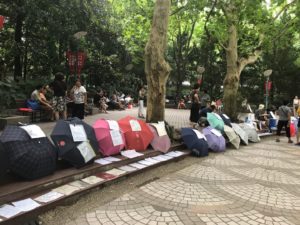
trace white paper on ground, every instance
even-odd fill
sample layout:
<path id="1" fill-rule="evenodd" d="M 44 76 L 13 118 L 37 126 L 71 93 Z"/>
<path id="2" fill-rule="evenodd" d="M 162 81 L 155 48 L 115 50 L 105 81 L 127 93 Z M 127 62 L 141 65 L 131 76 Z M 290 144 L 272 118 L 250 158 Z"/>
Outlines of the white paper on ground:
<path id="1" fill-rule="evenodd" d="M 85 141 L 81 143 L 77 146 L 77 148 L 80 152 L 82 156 L 84 159 L 85 163 L 89 162 L 92 158 L 93 159 L 96 155 L 93 149 L 88 141 Z"/>
<path id="2" fill-rule="evenodd" d="M 87 136 L 85 131 L 83 125 L 79 124 L 70 124 L 70 128 L 73 139 L 74 142 L 78 142 L 87 141 Z"/>
<path id="3" fill-rule="evenodd" d="M 154 165 L 156 163 L 152 161 L 142 160 L 141 160 L 136 163 L 138 163 L 148 166 Z"/>
<path id="4" fill-rule="evenodd" d="M 177 151 L 172 151 L 165 154 L 165 155 L 174 157 L 178 157 L 184 154 L 183 152 Z"/>
<path id="5" fill-rule="evenodd" d="M 147 165 L 137 163 L 133 163 L 128 165 L 134 167 L 138 169 L 142 169 L 148 166 L 145 166 Z"/>
<path id="6" fill-rule="evenodd" d="M 40 206 L 40 204 L 36 202 L 32 199 L 30 198 L 28 198 L 26 199 L 14 202 L 11 203 L 21 211 L 25 212 L 30 211 Z"/>
<path id="7" fill-rule="evenodd" d="M 104 179 L 94 176 L 91 176 L 87 177 L 83 179 L 80 179 L 84 182 L 90 184 L 96 184 L 104 181 Z"/>
<path id="8" fill-rule="evenodd" d="M 124 144 L 123 141 L 122 136 L 119 130 L 110 130 L 111 139 L 112 139 L 113 146 L 116 146 Z"/>
<path id="9" fill-rule="evenodd" d="M 136 171 L 137 169 L 137 168 L 126 165 L 124 166 L 122 166 L 118 168 L 118 169 L 128 172 Z"/>
<path id="10" fill-rule="evenodd" d="M 25 130 L 32 139 L 37 138 L 47 137 L 46 136 L 45 134 L 39 126 L 35 125 L 27 125 L 25 126 L 21 126 L 22 129 Z"/>
<path id="11" fill-rule="evenodd" d="M 152 157 L 153 159 L 159 161 L 160 162 L 169 160 L 165 158 L 160 155 L 158 156 Z"/>
<path id="12" fill-rule="evenodd" d="M 103 165 L 111 164 L 112 162 L 113 161 L 109 161 L 104 159 L 98 159 L 93 162 Z"/>
<path id="13" fill-rule="evenodd" d="M 118 121 L 111 120 L 107 120 L 107 121 L 109 125 L 110 130 L 120 130 L 119 125 L 117 122 Z"/>
<path id="14" fill-rule="evenodd" d="M 121 161 L 121 159 L 114 157 L 109 156 L 109 157 L 102 158 L 105 159 L 103 160 L 114 162 Z"/>
<path id="15" fill-rule="evenodd" d="M 8 204 L 7 204 L 0 206 L 0 216 L 7 218 L 10 218 L 20 213 L 21 212 L 19 208 L 13 206 Z"/>
<path id="16" fill-rule="evenodd" d="M 144 160 L 148 161 L 153 162 L 153 164 L 159 163 L 159 161 L 154 159 L 150 157 L 151 158 L 145 158 Z"/>
<path id="17" fill-rule="evenodd" d="M 68 184 L 72 186 L 77 187 L 80 189 L 84 189 L 90 186 L 90 185 L 85 182 L 84 182 L 80 180 L 77 180 L 69 183 Z"/>
<path id="18" fill-rule="evenodd" d="M 52 192 L 49 192 L 34 199 L 39 202 L 44 203 L 50 202 L 60 198 L 65 195 L 62 194 L 54 191 L 50 191 Z"/>
<path id="19" fill-rule="evenodd" d="M 164 154 L 159 156 L 162 156 L 160 157 L 167 159 L 165 160 L 169 160 L 175 157 L 171 156 L 169 156 Z"/>
<path id="20" fill-rule="evenodd" d="M 227 119 L 231 119 L 225 114 L 222 115 Z"/>
<path id="21" fill-rule="evenodd" d="M 151 123 L 152 126 L 154 126 L 158 134 L 158 136 L 163 136 L 167 135 L 167 134 L 164 123 Z"/>
<path id="22" fill-rule="evenodd" d="M 126 173 L 126 171 L 114 168 L 115 169 L 108 170 L 110 171 L 104 171 L 107 173 L 117 176 L 119 176 Z"/>
<path id="23" fill-rule="evenodd" d="M 215 135 L 219 137 L 223 135 L 219 132 L 219 131 L 215 129 L 211 129 L 211 132 L 215 134 Z"/>
<path id="24" fill-rule="evenodd" d="M 132 131 L 141 131 L 141 127 L 138 121 L 136 120 L 131 120 L 129 121 Z"/>
<path id="25" fill-rule="evenodd" d="M 61 186 L 52 190 L 53 191 L 58 192 L 65 195 L 69 195 L 76 191 L 81 190 L 77 187 L 75 187 L 67 184 L 62 186 Z"/>
<path id="26" fill-rule="evenodd" d="M 198 139 L 203 139 L 207 141 L 207 140 L 204 134 L 203 134 L 199 131 L 195 129 L 193 129 L 194 133 L 196 134 Z"/>
<path id="27" fill-rule="evenodd" d="M 134 150 L 128 150 L 124 151 L 121 151 L 121 155 L 128 158 L 133 158 L 138 157 L 144 155 L 141 153 L 139 153 Z"/>

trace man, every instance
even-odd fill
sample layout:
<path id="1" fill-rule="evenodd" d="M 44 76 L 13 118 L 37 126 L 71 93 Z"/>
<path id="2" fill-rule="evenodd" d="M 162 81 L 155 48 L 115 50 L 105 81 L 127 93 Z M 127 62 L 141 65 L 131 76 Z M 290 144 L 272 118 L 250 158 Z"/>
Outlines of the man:
<path id="1" fill-rule="evenodd" d="M 279 115 L 279 120 L 277 126 L 277 135 L 276 142 L 280 142 L 280 134 L 283 127 L 285 127 L 286 135 L 288 139 L 288 143 L 293 143 L 292 139 L 291 141 L 290 129 L 291 113 L 291 109 L 287 106 L 288 102 L 289 101 L 285 101 L 287 100 L 283 101 L 283 105 L 279 107 L 277 114 Z"/>
<path id="2" fill-rule="evenodd" d="M 207 103 L 211 101 L 210 97 L 207 92 L 207 90 L 203 90 L 203 95 L 201 97 L 200 101 L 201 105 L 201 109 L 205 108 L 207 104 Z"/>

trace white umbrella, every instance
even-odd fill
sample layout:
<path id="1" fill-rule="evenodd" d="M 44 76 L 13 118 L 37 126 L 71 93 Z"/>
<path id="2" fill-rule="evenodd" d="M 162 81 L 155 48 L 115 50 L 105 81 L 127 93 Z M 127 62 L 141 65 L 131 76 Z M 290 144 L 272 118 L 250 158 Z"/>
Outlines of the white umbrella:
<path id="1" fill-rule="evenodd" d="M 248 136 L 248 140 L 251 142 L 259 142 L 260 140 L 260 139 L 254 127 L 250 125 L 245 123 L 242 123 L 238 125 L 246 132 Z"/>
<path id="2" fill-rule="evenodd" d="M 230 143 L 237 149 L 239 149 L 240 143 L 240 138 L 235 132 L 232 128 L 226 125 L 224 125 L 224 131 L 229 140 Z"/>
<path id="3" fill-rule="evenodd" d="M 248 144 L 248 135 L 239 125 L 235 123 L 231 123 L 233 129 L 236 133 L 237 134 L 238 134 L 242 141 L 242 143 L 246 144 L 247 146 Z"/>

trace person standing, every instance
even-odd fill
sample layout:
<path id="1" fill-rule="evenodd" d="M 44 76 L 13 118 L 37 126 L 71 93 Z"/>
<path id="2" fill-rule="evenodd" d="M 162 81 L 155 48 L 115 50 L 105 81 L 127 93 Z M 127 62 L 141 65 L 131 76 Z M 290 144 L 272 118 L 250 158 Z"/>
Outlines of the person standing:
<path id="1" fill-rule="evenodd" d="M 279 116 L 279 120 L 277 126 L 277 135 L 276 142 L 280 142 L 280 134 L 283 127 L 285 127 L 286 135 L 288 139 L 288 143 L 293 143 L 293 141 L 291 139 L 290 131 L 291 113 L 292 113 L 290 108 L 287 106 L 288 102 L 284 100 L 282 106 L 279 107 L 278 112 L 277 112 Z"/>
<path id="2" fill-rule="evenodd" d="M 195 84 L 190 96 L 191 96 L 191 102 L 192 102 L 190 114 L 190 122 L 193 123 L 197 123 L 199 119 L 200 102 L 198 93 L 199 91 L 199 85 L 197 84 Z"/>
<path id="3" fill-rule="evenodd" d="M 207 90 L 203 90 L 203 93 L 200 100 L 201 102 L 201 109 L 206 108 L 207 104 L 207 103 L 211 101 L 211 99 L 207 92 Z"/>
<path id="4" fill-rule="evenodd" d="M 71 93 L 73 97 L 74 102 L 72 112 L 72 117 L 77 117 L 80 119 L 84 119 L 84 110 L 85 106 L 87 103 L 87 92 L 85 88 L 81 85 L 81 81 L 78 79 L 75 84 L 73 88 L 71 89 Z"/>
<path id="5" fill-rule="evenodd" d="M 57 119 L 58 121 L 61 115 L 63 117 L 63 119 L 67 119 L 67 115 L 66 100 L 67 86 L 64 80 L 64 76 L 63 73 L 59 72 L 57 73 L 56 73 L 54 81 L 48 86 L 53 90 L 53 94 L 52 105 L 56 121 Z"/>
<path id="6" fill-rule="evenodd" d="M 144 102 L 146 98 L 146 91 L 144 87 L 145 86 L 142 86 L 139 91 L 138 104 L 139 102 L 138 113 L 138 117 L 141 118 L 145 118 L 144 113 Z"/>

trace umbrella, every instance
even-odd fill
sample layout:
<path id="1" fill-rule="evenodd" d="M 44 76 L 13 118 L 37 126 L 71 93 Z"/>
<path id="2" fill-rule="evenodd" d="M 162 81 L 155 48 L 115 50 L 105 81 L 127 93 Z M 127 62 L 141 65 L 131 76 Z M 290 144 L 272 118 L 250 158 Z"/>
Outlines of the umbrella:
<path id="1" fill-rule="evenodd" d="M 185 145 L 190 149 L 192 150 L 192 154 L 196 156 L 202 157 L 208 155 L 208 144 L 206 140 L 204 135 L 197 130 L 190 128 L 182 128 L 181 131 L 181 135 Z"/>
<path id="2" fill-rule="evenodd" d="M 8 169 L 9 168 L 8 159 L 7 151 L 5 151 L 5 149 L 2 143 L 0 141 L 0 179 L 4 176 Z"/>
<path id="3" fill-rule="evenodd" d="M 152 149 L 158 150 L 165 153 L 170 149 L 171 145 L 171 141 L 169 137 L 166 132 L 164 125 L 164 124 L 152 124 L 148 125 L 150 129 L 154 136 L 153 140 L 151 142 L 151 146 L 154 148 Z M 161 129 L 159 127 L 160 125 L 162 130 L 163 129 L 164 129 L 165 135 L 162 135 L 160 136 L 157 129 Z"/>
<path id="4" fill-rule="evenodd" d="M 218 114 L 214 113 L 207 113 L 207 119 L 211 127 L 212 127 L 223 132 L 224 128 L 224 123 L 222 119 Z"/>
<path id="5" fill-rule="evenodd" d="M 248 145 L 248 135 L 239 125 L 235 123 L 231 123 L 233 129 L 236 133 L 237 134 L 238 134 L 242 142 L 243 143 L 247 145 Z"/>
<path id="6" fill-rule="evenodd" d="M 231 119 L 225 114 L 220 114 L 221 117 L 225 125 L 230 126 L 228 127 L 232 127 L 231 123 Z"/>
<path id="7" fill-rule="evenodd" d="M 122 149 L 124 149 L 125 145 L 125 139 L 124 135 L 120 130 L 118 123 L 116 121 L 101 119 L 100 119 L 95 122 L 93 126 L 97 140 L 98 140 L 98 144 L 100 152 L 105 156 L 116 155 L 114 154 L 119 154 Z"/>
<path id="8" fill-rule="evenodd" d="M 237 149 L 239 149 L 240 143 L 240 137 L 235 133 L 234 129 L 226 125 L 224 125 L 224 131 L 229 140 L 230 143 Z"/>
<path id="9" fill-rule="evenodd" d="M 254 127 L 245 123 L 242 123 L 238 125 L 245 131 L 245 132 L 248 136 L 248 140 L 251 142 L 259 142 L 260 140 L 260 139 Z"/>
<path id="10" fill-rule="evenodd" d="M 92 127 L 81 120 L 77 118 L 72 118 L 68 120 L 58 120 L 51 134 L 51 138 L 56 146 L 58 147 L 58 153 L 61 158 L 67 161 L 77 168 L 81 167 L 87 164 L 92 163 L 96 155 L 95 153 L 98 149 L 98 143 L 94 131 Z"/>
<path id="11" fill-rule="evenodd" d="M 211 150 L 216 152 L 220 152 L 225 151 L 226 147 L 226 144 L 225 139 L 219 131 L 209 126 L 205 128 L 202 131 L 204 134 L 207 140 L 208 145 Z"/>
<path id="12" fill-rule="evenodd" d="M 154 137 L 153 134 L 146 123 L 133 117 L 128 116 L 118 120 L 118 123 L 121 129 L 125 136 L 126 144 L 126 148 L 129 149 L 141 150 L 146 150 L 148 146 Z"/>
<path id="13" fill-rule="evenodd" d="M 0 140 L 3 144 L 7 152 L 10 170 L 17 175 L 26 179 L 34 179 L 46 176 L 51 174 L 55 171 L 56 167 L 57 152 L 56 150 L 47 137 L 43 133 L 38 126 L 34 125 L 29 125 L 20 127 L 16 126 L 7 126 L 1 135 Z M 34 133 L 29 132 L 26 128 L 31 128 L 38 129 L 42 135 L 34 137 Z"/>

